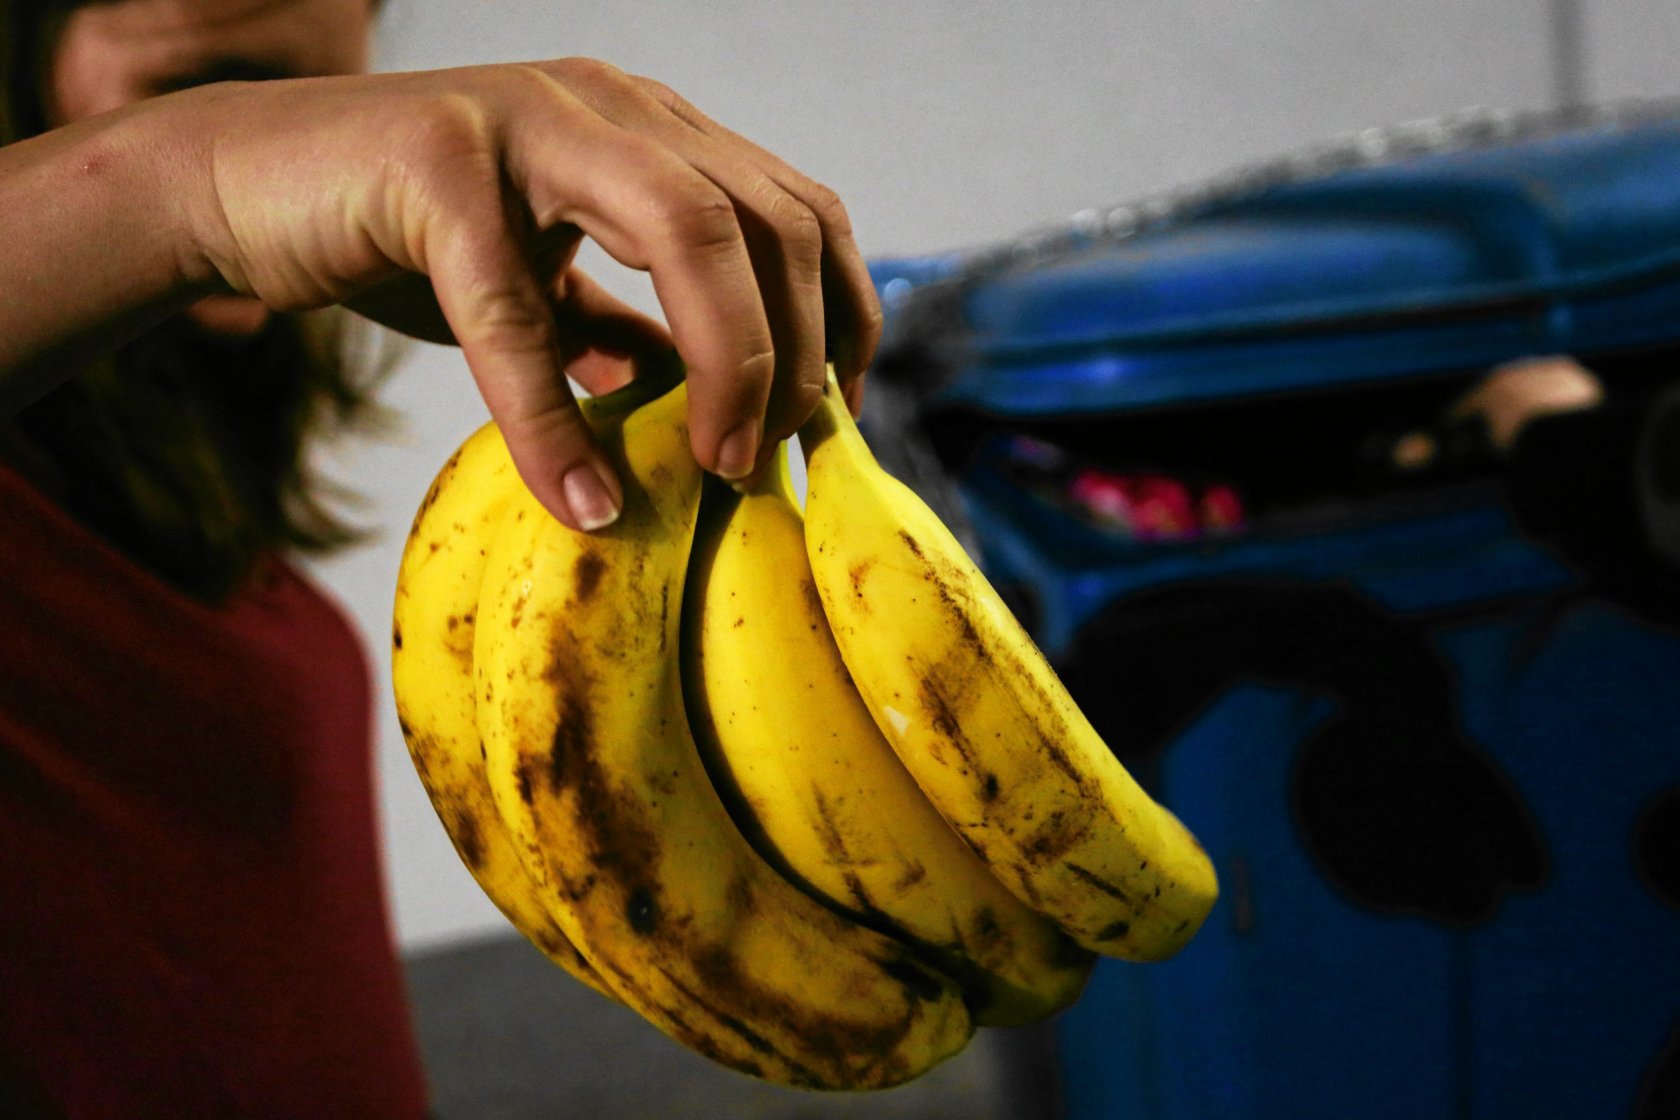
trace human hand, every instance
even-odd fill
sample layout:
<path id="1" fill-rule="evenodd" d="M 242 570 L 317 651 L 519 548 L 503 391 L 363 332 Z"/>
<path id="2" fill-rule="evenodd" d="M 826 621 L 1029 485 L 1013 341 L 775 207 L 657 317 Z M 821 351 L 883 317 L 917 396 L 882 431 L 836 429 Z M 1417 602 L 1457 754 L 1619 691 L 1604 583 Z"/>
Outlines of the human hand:
<path id="1" fill-rule="evenodd" d="M 1604 401 L 1604 387 L 1588 369 L 1571 357 L 1561 355 L 1526 359 L 1496 367 L 1448 411 L 1450 420 L 1463 420 L 1479 415 L 1486 421 L 1492 446 L 1502 454 L 1508 452 L 1527 423 L 1545 416 L 1595 407 Z"/>
<path id="2" fill-rule="evenodd" d="M 881 313 L 842 205 L 831 191 L 708 118 L 659 84 L 586 59 L 441 71 L 212 86 L 174 96 L 202 187 L 181 204 L 198 252 L 187 271 L 285 311 L 344 303 L 406 334 L 458 344 L 528 486 L 549 511 L 573 527 L 595 528 L 617 515 L 622 491 L 576 409 L 564 373 L 594 393 L 618 386 L 638 363 L 680 352 L 691 386 L 691 441 L 700 464 L 730 479 L 748 476 L 813 411 L 823 389 L 827 351 L 853 404 L 880 333 Z M 573 265 L 584 236 L 624 266 L 649 272 L 670 330 L 611 297 Z"/>

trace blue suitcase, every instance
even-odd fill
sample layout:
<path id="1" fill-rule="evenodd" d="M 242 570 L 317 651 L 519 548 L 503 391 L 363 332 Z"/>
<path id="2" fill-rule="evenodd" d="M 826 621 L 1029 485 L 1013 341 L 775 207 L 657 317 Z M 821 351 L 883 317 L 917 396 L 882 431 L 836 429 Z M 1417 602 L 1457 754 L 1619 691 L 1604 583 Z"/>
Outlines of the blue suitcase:
<path id="1" fill-rule="evenodd" d="M 887 407 L 865 418 L 922 456 L 895 463 L 933 489 L 952 480 L 981 558 L 1115 749 L 1198 832 L 1221 871 L 1223 898 L 1194 944 L 1164 965 L 1102 962 L 1082 1000 L 1053 1024 L 1064 1114 L 1077 1120 L 1680 1116 L 1680 649 L 1661 556 L 1608 580 L 1515 523 L 1507 463 L 1474 436 L 1419 474 L 1397 473 L 1383 448 L 1434 417 L 1492 366 L 1533 355 L 1578 354 L 1636 421 L 1597 444 L 1632 486 L 1653 412 L 1680 373 L 1680 118 L 1653 111 L 1574 121 L 1465 119 L 1374 134 L 1198 190 L 1101 213 L 994 251 L 872 263 L 890 323 L 875 385 Z M 1148 537 L 1097 522 L 1069 496 L 1068 478 L 1106 471 L 1229 484 L 1249 501 L 1240 527 Z"/>

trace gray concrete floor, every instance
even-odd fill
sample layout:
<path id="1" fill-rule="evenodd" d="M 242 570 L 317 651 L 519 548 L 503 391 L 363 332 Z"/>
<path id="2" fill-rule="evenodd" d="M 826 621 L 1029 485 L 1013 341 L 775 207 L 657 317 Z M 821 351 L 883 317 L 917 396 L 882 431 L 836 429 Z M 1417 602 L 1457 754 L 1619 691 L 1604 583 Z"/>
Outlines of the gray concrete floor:
<path id="1" fill-rule="evenodd" d="M 410 988 L 438 1120 L 835 1120 L 1055 1120 L 1059 1115 L 1046 1029 L 982 1030 L 964 1052 L 908 1085 L 882 1092 L 827 1095 L 780 1088 L 722 1068 L 669 1040 L 634 1013 L 595 994 L 551 964 L 524 940 L 510 936 L 413 956 L 408 963 Z"/>

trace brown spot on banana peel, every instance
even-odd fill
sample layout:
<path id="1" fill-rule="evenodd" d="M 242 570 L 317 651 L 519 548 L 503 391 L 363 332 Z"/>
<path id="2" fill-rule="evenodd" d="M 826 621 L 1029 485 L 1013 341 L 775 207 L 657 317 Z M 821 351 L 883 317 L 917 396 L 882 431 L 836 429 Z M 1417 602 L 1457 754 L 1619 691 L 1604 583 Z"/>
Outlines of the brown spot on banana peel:
<path id="1" fill-rule="evenodd" d="M 661 587 L 660 612 L 657 631 L 658 637 L 658 651 L 661 655 L 665 652 L 668 632 L 670 587 L 668 584 Z"/>
<path id="2" fill-rule="evenodd" d="M 815 1056 L 823 1059 L 824 1073 L 810 1063 L 790 1058 L 734 1014 L 721 1011 L 708 994 L 693 990 L 667 971 L 664 976 L 696 1006 L 708 1012 L 721 1025 L 757 1051 L 775 1055 L 801 1083 L 812 1087 L 847 1088 L 898 1083 L 913 1073 L 894 1052 L 914 1021 L 909 1014 L 886 1026 L 857 1024 L 813 1014 L 809 1009 L 758 983 L 740 967 L 735 955 L 728 947 L 715 945 L 697 948 L 690 956 L 697 977 L 709 992 L 728 992 L 730 1006 L 743 1008 L 759 1021 L 778 1024 Z M 902 954 L 876 960 L 883 973 L 899 984 L 910 1007 L 940 999 L 944 994 L 943 984 L 927 968 Z M 867 1059 L 859 1069 L 859 1058 Z"/>
<path id="3" fill-rule="evenodd" d="M 657 929 L 659 924 L 659 915 L 657 903 L 652 890 L 645 886 L 638 886 L 630 892 L 626 905 L 626 917 L 631 930 L 641 936 L 651 936 Z"/>
<path id="4" fill-rule="evenodd" d="M 809 575 L 801 575 L 800 580 L 800 591 L 812 619 L 819 620 L 825 617 L 826 611 L 819 591 L 814 580 Z M 813 620 L 812 629 L 816 629 L 818 623 Z"/>
<path id="5" fill-rule="evenodd" d="M 573 945 L 552 925 L 541 925 L 524 932 L 542 950 L 551 957 L 561 957 L 571 960 L 592 970 L 583 954 Z"/>
<path id="6" fill-rule="evenodd" d="M 1057 809 L 1050 814 L 1021 848 L 1024 861 L 1030 866 L 1042 866 L 1052 863 L 1086 839 L 1090 830 L 1087 814 L 1081 813 L 1073 820 L 1066 809 Z"/>
<path id="7" fill-rule="evenodd" d="M 473 640 L 473 632 L 471 627 L 467 627 L 458 635 L 453 636 L 448 643 L 448 650 L 469 676 L 473 673 L 474 665 Z"/>
<path id="8" fill-rule="evenodd" d="M 833 863 L 844 868 L 852 862 L 844 836 L 834 816 L 834 810 L 829 797 L 814 783 L 811 791 L 814 804 L 817 810 L 817 829 L 824 851 Z"/>
<path id="9" fill-rule="evenodd" d="M 567 785 L 576 760 L 587 755 L 593 748 L 593 730 L 590 711 L 586 703 L 581 703 L 570 689 L 562 689 L 558 697 L 555 729 L 549 752 L 547 777 L 551 788 L 557 792 Z"/>
<path id="10" fill-rule="evenodd" d="M 460 857 L 469 869 L 476 872 L 482 868 L 485 855 L 484 842 L 479 819 L 472 811 L 457 809 L 452 815 L 450 826 L 446 830 L 449 834 Z"/>
<path id="11" fill-rule="evenodd" d="M 545 778 L 552 793 L 570 790 L 580 808 L 576 815 L 589 849 L 587 863 L 620 882 L 656 891 L 661 845 L 657 831 L 647 823 L 633 796 L 622 791 L 602 769 L 595 748 L 595 729 L 589 714 L 587 673 L 561 658 L 553 657 L 548 676 L 557 684 L 557 722 L 548 754 Z M 527 771 L 521 768 L 522 785 Z"/>
<path id="12" fill-rule="evenodd" d="M 893 884 L 894 890 L 901 893 L 920 883 L 926 879 L 927 873 L 926 867 L 919 861 L 912 860 L 907 869 Z"/>
<path id="13" fill-rule="evenodd" d="M 995 949 L 999 941 L 1006 936 L 1003 929 L 991 907 L 983 905 L 974 913 L 970 927 L 970 933 L 974 944 L 979 946 L 981 950 L 988 951 Z"/>
<path id="14" fill-rule="evenodd" d="M 1136 907 L 1136 903 L 1130 894 L 1118 886 L 1080 865 L 1069 861 L 1063 865 L 1072 873 L 1094 889 L 1126 905 Z"/>
<path id="15" fill-rule="evenodd" d="M 943 994 L 943 988 L 935 976 L 924 966 L 906 956 L 883 958 L 877 961 L 882 970 L 901 984 L 909 1003 L 937 1001 Z"/>
<path id="16" fill-rule="evenodd" d="M 1104 942 L 1122 939 L 1130 933 L 1130 923 L 1121 920 L 1114 922 L 1100 930 L 1095 936 L 1094 940 L 1098 942 Z"/>
<path id="17" fill-rule="evenodd" d="M 1041 731 L 1038 737 L 1041 750 L 1047 759 L 1069 780 L 1082 796 L 1091 796 L 1090 776 L 1076 767 L 1064 748 L 1048 735 Z"/>
<path id="18" fill-rule="evenodd" d="M 873 860 L 858 860 L 851 851 L 837 820 L 831 799 L 814 784 L 810 793 L 817 812 L 817 832 L 825 854 L 834 866 L 842 869 L 841 876 L 847 891 L 847 900 L 832 899 L 795 873 L 783 874 L 808 894 L 848 918 L 877 931 L 896 937 L 906 936 L 902 926 L 876 904 L 867 886 L 854 868 L 873 864 Z"/>
<path id="19" fill-rule="evenodd" d="M 751 879 L 742 873 L 732 878 L 726 890 L 726 900 L 736 913 L 752 913 L 758 908 Z"/>
<path id="20" fill-rule="evenodd" d="M 671 986 L 684 996 L 688 1003 L 702 1011 L 720 1026 L 746 1043 L 749 1048 L 761 1054 L 776 1058 L 790 1076 L 786 1079 L 797 1085 L 808 1088 L 832 1088 L 836 1086 L 809 1067 L 780 1053 L 767 1039 L 749 1027 L 738 1017 L 722 1010 L 667 969 L 659 970 Z M 697 1041 L 704 1043 L 694 1047 L 720 1063 L 748 1071 L 749 1066 L 763 1076 L 762 1068 L 755 1063 L 741 1063 L 728 1054 L 707 1035 L 685 1023 L 684 1027 L 692 1032 L 690 1046 Z"/>
<path id="21" fill-rule="evenodd" d="M 546 671 L 559 718 L 547 755 L 527 758 L 519 773 L 532 787 L 539 846 L 555 849 L 545 834 L 550 818 L 541 803 L 548 794 L 567 798 L 568 847 L 577 847 L 578 861 L 596 869 L 594 892 L 611 891 L 621 920 L 630 926 L 632 914 L 652 913 L 653 920 L 640 922 L 647 931 L 626 930 L 654 946 L 657 957 L 691 962 L 697 985 L 672 978 L 673 988 L 689 999 L 682 1015 L 710 1007 L 719 1029 L 741 1039 L 745 1051 L 758 1052 L 740 1028 L 770 1044 L 751 1024 L 774 1023 L 798 1044 L 776 1052 L 774 1063 L 748 1060 L 774 1069 L 776 1077 L 829 1087 L 880 1085 L 900 1081 L 919 1071 L 894 1051 L 920 1019 L 916 1001 L 888 1021 L 849 1022 L 805 1008 L 778 989 L 761 984 L 736 963 L 730 947 L 702 937 L 689 917 L 667 911 L 658 890 L 662 872 L 660 837 L 636 792 L 625 790 L 604 768 L 593 738 L 598 733 L 583 711 L 598 688 L 583 667 L 563 653 L 571 645 L 557 632 Z M 739 1069 L 743 1065 L 741 1049 L 729 1054 L 706 1042 L 705 1033 L 662 1012 L 664 1000 L 645 998 L 638 1002 L 654 1011 L 656 1020 L 695 1048 Z M 920 1000 L 944 996 L 942 983 L 913 963 L 888 961 L 882 970 Z M 756 903 L 749 888 L 732 888 L 730 905 L 747 916 Z M 612 969 L 616 988 L 632 989 L 620 969 Z M 610 922 L 613 910 L 590 909 Z M 632 906 L 632 897 L 639 888 L 648 894 Z"/>
<path id="22" fill-rule="evenodd" d="M 957 711 L 946 695 L 938 676 L 928 675 L 919 682 L 919 698 L 921 705 L 941 743 L 949 744 L 961 758 L 965 772 L 978 778 L 982 772 L 973 747 L 963 730 Z M 936 744 L 933 749 L 935 760 L 941 760 L 941 753 Z"/>
<path id="23" fill-rule="evenodd" d="M 586 603 L 593 597 L 606 570 L 606 562 L 598 552 L 588 549 L 579 552 L 574 564 L 573 578 L 574 602 L 581 604 Z"/>
<path id="24" fill-rule="evenodd" d="M 942 558 L 929 558 L 916 541 L 907 531 L 900 529 L 898 535 L 922 566 L 925 582 L 934 589 L 942 607 L 960 632 L 962 648 L 968 650 L 981 662 L 990 662 L 991 654 L 971 616 L 971 599 L 967 594 L 954 592 L 953 586 L 962 587 L 962 580 L 951 569 L 949 563 Z"/>
<path id="25" fill-rule="evenodd" d="M 936 563 L 925 554 L 916 540 L 907 531 L 899 530 L 900 538 L 918 560 L 922 562 L 927 582 L 934 587 L 941 603 L 963 636 L 958 649 L 969 651 L 982 665 L 993 661 L 992 652 L 977 630 L 970 613 L 967 594 L 954 592 L 952 587 L 961 587 L 962 583 L 943 561 Z M 1057 717 L 1052 728 L 1040 730 L 1038 738 L 1042 752 L 1052 765 L 1057 767 L 1083 796 L 1091 796 L 1090 777 L 1076 766 L 1066 751 L 1056 740 L 1067 733 L 1067 729 Z M 1017 687 L 1024 686 L 1032 690 L 1034 703 L 1031 710 L 1054 714 L 1056 710 L 1051 698 L 1027 671 L 1008 674 L 1009 685 Z M 1034 645 L 1032 652 L 1042 660 Z M 992 791 L 982 790 L 983 796 Z"/>
<path id="26" fill-rule="evenodd" d="M 445 488 L 451 483 L 458 468 L 464 445 L 457 448 L 445 463 L 424 494 L 416 514 L 411 532 L 412 537 Z"/>
<path id="27" fill-rule="evenodd" d="M 875 561 L 871 559 L 867 559 L 849 567 L 849 581 L 853 596 L 862 606 L 867 613 L 868 606 L 863 591 L 863 583 Z"/>
<path id="28" fill-rule="evenodd" d="M 534 805 L 535 791 L 535 781 L 533 777 L 533 772 L 541 767 L 539 761 L 529 757 L 522 759 L 517 773 L 518 791 L 521 801 L 528 806 Z"/>
<path id="29" fill-rule="evenodd" d="M 851 903 L 849 916 L 854 916 L 859 923 L 889 935 L 902 938 L 908 935 L 901 925 L 875 903 L 866 885 L 856 871 L 848 869 L 841 874 Z"/>

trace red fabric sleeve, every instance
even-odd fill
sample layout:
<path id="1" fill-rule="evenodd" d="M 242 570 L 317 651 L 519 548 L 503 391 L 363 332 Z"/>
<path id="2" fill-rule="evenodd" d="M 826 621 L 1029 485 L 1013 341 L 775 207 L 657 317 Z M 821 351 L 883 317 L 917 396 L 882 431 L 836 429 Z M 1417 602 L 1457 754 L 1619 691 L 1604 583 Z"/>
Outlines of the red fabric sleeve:
<path id="1" fill-rule="evenodd" d="M 227 606 L 213 609 L 182 595 L 111 549 L 14 474 L 0 467 L 0 1065 L 69 1117 L 421 1117 L 424 1085 L 386 909 L 375 816 L 368 664 L 347 618 L 298 573 L 279 561 Z"/>

